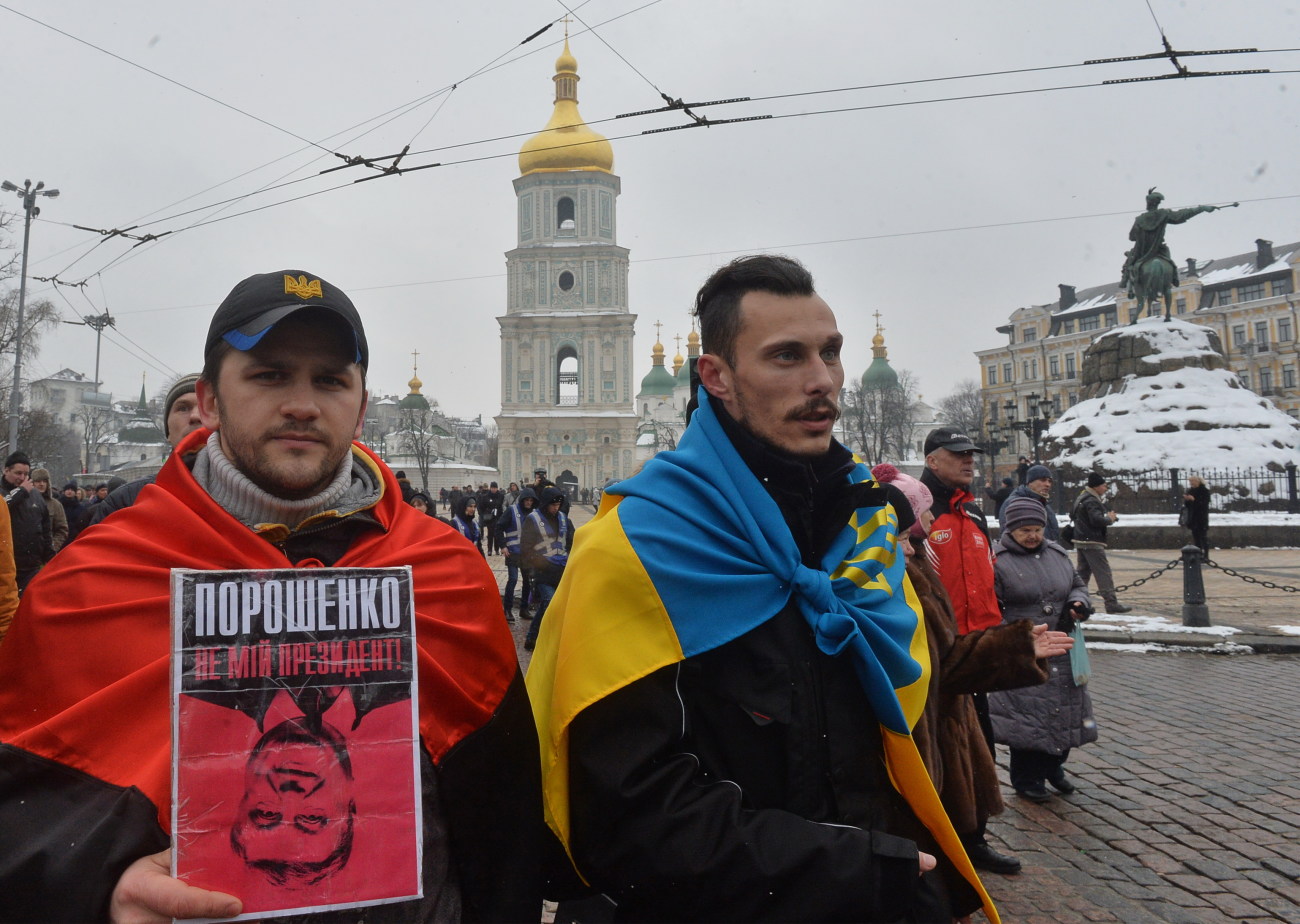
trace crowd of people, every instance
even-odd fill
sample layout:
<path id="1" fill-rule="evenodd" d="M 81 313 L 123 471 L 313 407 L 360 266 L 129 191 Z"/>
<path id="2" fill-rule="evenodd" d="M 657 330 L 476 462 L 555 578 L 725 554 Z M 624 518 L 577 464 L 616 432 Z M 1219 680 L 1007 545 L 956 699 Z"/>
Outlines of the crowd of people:
<path id="1" fill-rule="evenodd" d="M 972 489 L 979 446 L 957 427 L 930 432 L 920 479 L 887 465 L 869 469 L 833 437 L 844 373 L 836 316 L 797 260 L 766 255 L 738 258 L 715 272 L 697 293 L 700 389 L 677 449 L 652 458 L 634 477 L 606 486 L 598 514 L 576 535 L 565 494 L 537 470 L 532 484 L 418 491 L 359 442 L 370 352 L 360 314 L 348 295 L 319 277 L 295 269 L 247 277 L 218 305 L 202 347 L 203 371 L 178 382 L 166 402 L 171 455 L 156 478 L 104 492 L 84 509 L 75 486 L 52 498 L 48 474 L 19 452 L 5 460 L 0 555 L 0 705 L 0 920 L 152 922 L 240 914 L 243 899 L 172 877 L 171 570 L 412 569 L 422 897 L 367 909 L 366 921 L 538 921 L 543 897 L 575 902 L 602 895 L 603 913 L 621 920 L 782 920 L 959 921 L 995 910 L 977 871 L 1017 874 L 1022 862 L 990 846 L 988 824 L 1004 808 L 994 761 L 996 743 L 1010 746 L 1012 787 L 1033 802 L 1076 790 L 1063 768 L 1071 749 L 1096 739 L 1078 623 L 1092 613 L 1086 578 L 1113 592 L 1105 556 L 1104 478 L 1094 476 L 1076 505 L 1077 570 L 1053 535 L 1050 468 L 1030 463 L 998 503 L 1002 532 L 996 545 Z M 338 696 L 358 709 L 383 706 L 350 688 L 322 688 L 314 706 L 278 687 L 265 695 L 304 729 Z M 257 754 L 266 782 L 300 798 L 316 772 L 299 760 Z M 510 625 L 531 616 L 523 647 L 534 652 L 525 678 Z M 293 819 L 303 830 L 329 825 L 320 808 Z M 251 823 L 273 829 L 282 819 L 255 808 Z M 501 588 L 486 559 L 501 554 L 507 575 Z M 307 888 L 302 905 L 331 903 Z"/>

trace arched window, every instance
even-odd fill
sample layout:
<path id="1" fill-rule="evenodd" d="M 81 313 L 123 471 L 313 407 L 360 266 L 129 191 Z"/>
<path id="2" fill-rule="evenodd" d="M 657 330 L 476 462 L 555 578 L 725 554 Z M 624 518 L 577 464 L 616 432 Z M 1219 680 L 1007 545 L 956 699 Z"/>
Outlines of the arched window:
<path id="1" fill-rule="evenodd" d="M 578 358 L 575 348 L 571 345 L 566 345 L 557 353 L 556 376 L 556 405 L 561 406 L 571 407 L 579 404 L 579 381 Z"/>
<path id="2" fill-rule="evenodd" d="M 567 196 L 559 198 L 556 204 L 556 229 L 562 232 L 566 231 L 572 234 L 575 228 L 575 208 L 573 200 Z"/>

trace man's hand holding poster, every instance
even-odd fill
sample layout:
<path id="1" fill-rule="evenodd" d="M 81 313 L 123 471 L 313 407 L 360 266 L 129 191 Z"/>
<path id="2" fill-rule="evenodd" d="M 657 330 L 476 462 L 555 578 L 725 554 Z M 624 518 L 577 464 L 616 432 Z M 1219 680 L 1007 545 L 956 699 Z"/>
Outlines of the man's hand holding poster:
<path id="1" fill-rule="evenodd" d="M 421 817 L 411 576 L 408 568 L 378 569 L 287 569 L 268 571 L 173 571 L 173 874 L 190 884 L 235 895 L 244 902 L 244 918 L 390 902 L 421 896 Z"/>

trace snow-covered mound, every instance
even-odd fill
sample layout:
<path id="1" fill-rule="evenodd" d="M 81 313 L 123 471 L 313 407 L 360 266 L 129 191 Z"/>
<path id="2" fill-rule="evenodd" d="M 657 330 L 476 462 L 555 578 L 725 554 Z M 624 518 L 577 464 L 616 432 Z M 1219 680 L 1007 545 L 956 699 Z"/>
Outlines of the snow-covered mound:
<path id="1" fill-rule="evenodd" d="M 1111 472 L 1138 471 L 1154 468 L 1244 468 L 1280 466 L 1300 458 L 1300 424 L 1243 385 L 1227 367 L 1215 333 L 1206 327 L 1175 320 L 1148 318 L 1134 325 L 1116 328 L 1097 338 L 1084 354 L 1083 367 L 1084 399 L 1061 415 L 1045 434 L 1056 463 Z"/>

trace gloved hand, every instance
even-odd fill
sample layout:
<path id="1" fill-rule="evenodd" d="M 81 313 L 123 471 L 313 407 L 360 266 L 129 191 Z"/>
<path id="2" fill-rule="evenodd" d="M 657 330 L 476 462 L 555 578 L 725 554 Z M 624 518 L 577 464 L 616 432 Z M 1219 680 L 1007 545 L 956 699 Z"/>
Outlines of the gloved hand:
<path id="1" fill-rule="evenodd" d="M 1094 610 L 1090 605 L 1083 601 L 1072 601 L 1068 606 L 1067 611 L 1075 620 L 1081 622 L 1086 620 L 1093 614 Z"/>

